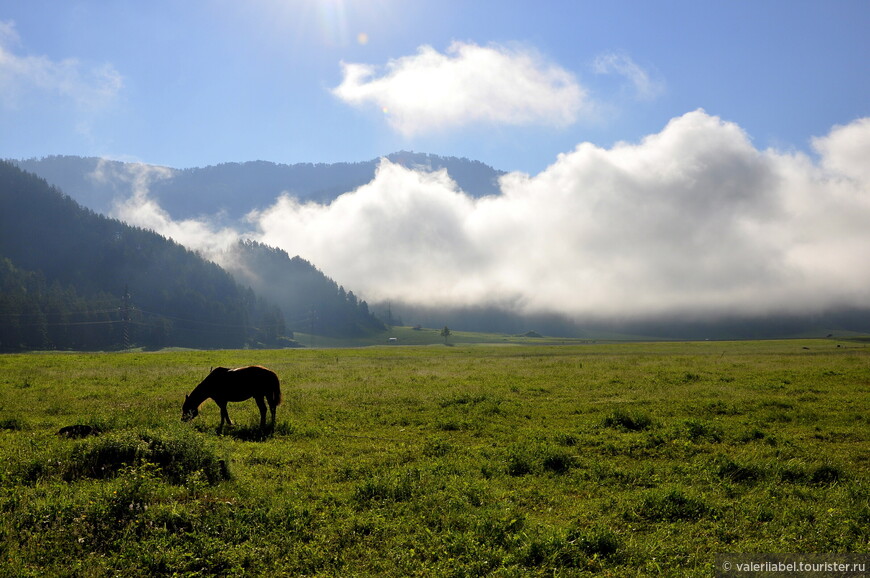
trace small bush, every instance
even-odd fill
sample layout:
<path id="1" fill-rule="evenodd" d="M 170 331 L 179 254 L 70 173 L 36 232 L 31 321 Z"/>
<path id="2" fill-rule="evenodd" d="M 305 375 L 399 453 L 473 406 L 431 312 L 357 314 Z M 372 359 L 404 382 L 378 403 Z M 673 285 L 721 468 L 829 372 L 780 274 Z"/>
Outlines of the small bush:
<path id="1" fill-rule="evenodd" d="M 190 476 L 200 471 L 210 485 L 231 478 L 226 460 L 218 457 L 211 448 L 206 445 L 201 438 L 189 434 L 176 436 L 162 436 L 154 434 L 142 436 L 149 447 L 148 460 L 158 466 L 165 477 L 172 483 L 182 483 Z"/>
<path id="2" fill-rule="evenodd" d="M 147 444 L 138 436 L 130 431 L 79 443 L 74 448 L 68 465 L 63 477 L 68 481 L 86 477 L 100 479 L 111 477 L 125 466 L 134 465 L 143 461 L 147 452 Z"/>
<path id="3" fill-rule="evenodd" d="M 199 471 L 211 485 L 229 479 L 230 475 L 226 461 L 220 458 L 197 437 L 191 434 L 171 435 L 150 432 L 138 433 L 128 431 L 83 441 L 74 447 L 63 477 L 68 481 L 83 478 L 95 478 L 100 479 L 114 476 L 123 468 L 146 463 L 154 464 L 162 476 L 175 485 L 184 483 L 189 476 Z"/>

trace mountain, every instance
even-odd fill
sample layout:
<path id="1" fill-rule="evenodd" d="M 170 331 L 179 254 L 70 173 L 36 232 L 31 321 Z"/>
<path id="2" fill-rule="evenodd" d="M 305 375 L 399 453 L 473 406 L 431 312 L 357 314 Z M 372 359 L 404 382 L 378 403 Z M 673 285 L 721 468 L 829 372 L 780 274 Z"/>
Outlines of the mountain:
<path id="1" fill-rule="evenodd" d="M 382 322 L 370 313 L 367 302 L 357 298 L 352 291 L 347 291 L 321 272 L 312 264 L 298 256 L 291 258 L 285 251 L 244 239 L 228 250 L 220 259 L 222 266 L 241 282 L 249 286 L 258 294 L 279 306 L 285 314 L 287 330 L 336 337 L 355 337 L 386 329 Z"/>
<path id="2" fill-rule="evenodd" d="M 147 186 L 150 195 L 177 220 L 208 214 L 224 214 L 229 220 L 239 220 L 252 209 L 270 206 L 278 196 L 286 192 L 302 200 L 326 203 L 371 181 L 374 177 L 379 159 L 353 163 L 317 163 L 279 164 L 263 161 L 228 163 L 199 168 L 178 169 L 107 160 L 91 157 L 51 156 L 46 158 L 11 161 L 21 168 L 41 176 L 87 207 L 100 213 L 110 213 L 114 199 L 129 197 L 135 188 Z M 390 161 L 408 167 L 423 167 L 429 170 L 445 169 L 463 191 L 475 197 L 497 194 L 499 190 L 497 181 L 504 173 L 477 161 L 467 159 L 401 151 L 387 156 Z"/>
<path id="3" fill-rule="evenodd" d="M 0 348 L 5 350 L 39 348 L 86 349 L 118 348 L 132 343 L 148 347 L 178 346 L 204 348 L 239 348 L 270 338 L 274 346 L 284 330 L 281 311 L 235 281 L 229 273 L 178 244 L 152 232 L 132 227 L 84 208 L 44 180 L 0 160 Z"/>
<path id="4" fill-rule="evenodd" d="M 603 338 L 610 336 L 640 336 L 669 339 L 729 339 L 813 336 L 870 331 L 870 311 L 863 309 L 837 309 L 814 314 L 746 317 L 737 312 L 712 319 L 672 318 L 611 320 L 573 319 L 560 315 L 524 315 L 494 307 L 464 308 L 432 308 L 395 299 L 388 303 L 366 303 L 325 276 L 313 264 L 279 250 L 244 241 L 232 249 L 220 261 L 241 285 L 251 287 L 253 295 L 269 301 L 277 310 L 265 316 L 260 311 L 257 325 L 269 328 L 266 342 L 284 331 L 312 332 L 330 335 L 358 335 L 381 327 L 372 310 L 392 324 L 400 318 L 405 324 L 489 332 L 522 333 L 532 330 L 552 336 Z M 223 212 L 227 219 L 239 219 L 252 210 L 269 205 L 284 190 L 303 200 L 329 201 L 372 180 L 378 162 L 286 165 L 264 162 L 227 163 L 209 167 L 184 170 L 69 156 L 15 162 L 36 172 L 94 210 L 108 210 L 114 197 L 128 198 L 132 192 L 144 189 L 177 219 L 207 214 L 212 217 Z M 497 194 L 497 179 L 502 173 L 483 164 L 465 159 L 403 152 L 388 156 L 392 162 L 407 166 L 446 170 L 464 191 L 476 197 Z M 11 265 L 29 272 L 43 271 L 49 284 L 54 281 L 45 268 L 26 266 L 13 258 Z M 82 294 L 88 278 L 65 281 Z M 119 280 L 110 290 L 117 300 L 123 281 Z M 140 289 L 131 285 L 135 300 Z"/>

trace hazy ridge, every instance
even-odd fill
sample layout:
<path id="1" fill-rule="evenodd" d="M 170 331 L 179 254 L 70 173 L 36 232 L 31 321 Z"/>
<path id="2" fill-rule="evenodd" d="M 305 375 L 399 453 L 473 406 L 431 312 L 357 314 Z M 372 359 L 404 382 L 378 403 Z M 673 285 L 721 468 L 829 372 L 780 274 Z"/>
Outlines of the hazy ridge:
<path id="1" fill-rule="evenodd" d="M 112 210 L 114 201 L 128 196 L 130 183 L 110 176 L 130 174 L 131 169 L 142 166 L 163 170 L 163 176 L 149 183 L 149 194 L 177 220 L 207 214 L 223 214 L 231 220 L 240 219 L 251 210 L 269 205 L 283 192 L 303 201 L 328 202 L 371 181 L 374 177 L 380 159 L 357 162 L 284 164 L 265 161 L 229 162 L 211 166 L 181 169 L 102 159 L 95 157 L 49 156 L 42 158 L 11 161 L 21 168 L 41 176 L 90 209 L 106 214 Z M 420 168 L 428 171 L 445 169 L 463 190 L 476 197 L 498 194 L 497 179 L 505 173 L 479 162 L 467 159 L 401 151 L 385 156 L 389 161 L 411 168 Z"/>
<path id="2" fill-rule="evenodd" d="M 247 213 L 273 204 L 279 195 L 286 194 L 303 203 L 310 202 L 326 207 L 341 195 L 369 183 L 377 169 L 377 160 L 354 163 L 284 165 L 262 161 L 225 163 L 211 167 L 178 169 L 71 156 L 57 156 L 15 161 L 18 166 L 33 171 L 94 211 L 107 212 L 142 188 L 173 220 L 190 219 L 207 214 L 210 222 L 241 223 Z M 676 316 L 640 319 L 627 316 L 603 321 L 558 313 L 520 314 L 494 296 L 490 305 L 435 304 L 425 306 L 409 296 L 368 303 L 354 295 L 355 287 L 341 287 L 330 279 L 324 290 L 361 316 L 360 321 L 330 331 L 334 336 L 344 331 L 349 335 L 377 327 L 372 311 L 387 323 L 440 327 L 447 325 L 455 329 L 516 334 L 531 330 L 551 335 L 590 338 L 619 335 L 674 339 L 730 339 L 811 336 L 870 331 L 870 310 L 853 307 L 832 308 L 821 313 L 753 315 L 737 311 L 708 317 Z M 235 278 L 276 303 L 283 303 L 289 330 L 318 332 L 313 323 L 316 298 L 297 296 L 284 276 L 301 262 L 322 278 L 316 263 L 257 242 L 242 242 L 222 252 L 221 264 L 234 274 Z M 463 193 L 473 199 L 499 196 L 498 180 L 504 173 L 477 161 L 417 153 L 401 152 L 386 156 L 390 162 L 420 172 L 444 171 Z M 256 266 L 239 267 L 240 259 L 260 263 Z M 331 313 L 321 315 L 337 319 L 343 315 Z M 417 216 L 424 223 L 427 215 Z M 260 256 L 252 259 L 251 250 Z M 554 247 L 561 241 L 553 238 Z"/>
<path id="3" fill-rule="evenodd" d="M 127 346 L 164 347 L 233 348 L 251 346 L 287 346 L 294 327 L 327 335 L 351 335 L 383 328 L 365 305 L 307 262 L 252 243 L 229 248 L 239 262 L 267 261 L 271 278 L 280 277 L 285 292 L 272 291 L 267 301 L 250 287 L 260 285 L 253 279 L 235 279 L 228 271 L 179 244 L 153 232 L 129 225 L 86 209 L 41 178 L 0 161 L 0 348 L 5 349 L 109 349 Z"/>

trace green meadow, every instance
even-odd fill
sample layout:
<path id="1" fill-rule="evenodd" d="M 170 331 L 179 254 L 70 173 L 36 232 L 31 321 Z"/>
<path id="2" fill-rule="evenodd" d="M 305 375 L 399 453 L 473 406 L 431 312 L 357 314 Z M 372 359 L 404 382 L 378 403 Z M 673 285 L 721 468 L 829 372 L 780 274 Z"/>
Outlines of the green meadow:
<path id="1" fill-rule="evenodd" d="M 715 553 L 870 553 L 870 351 L 863 342 L 830 340 L 798 341 L 541 345 L 515 344 L 389 345 L 352 349 L 21 354 L 0 356 L 0 576 L 583 576 L 711 576 Z M 194 422 L 180 423 L 182 400 L 214 366 L 265 365 L 280 375 L 284 399 L 274 432 L 261 435 L 254 401 L 230 404 L 229 414 L 237 424 L 218 437 L 219 409 L 208 400 Z M 57 430 L 70 425 L 89 426 L 98 436 L 62 437 Z"/>

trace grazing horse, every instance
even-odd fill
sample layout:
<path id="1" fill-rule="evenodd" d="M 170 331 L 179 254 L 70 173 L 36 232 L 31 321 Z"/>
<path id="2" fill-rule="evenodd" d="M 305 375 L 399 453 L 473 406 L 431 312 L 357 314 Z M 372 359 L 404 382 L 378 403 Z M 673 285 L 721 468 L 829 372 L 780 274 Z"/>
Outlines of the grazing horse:
<path id="1" fill-rule="evenodd" d="M 221 433 L 225 422 L 232 426 L 227 410 L 227 403 L 244 401 L 253 397 L 258 405 L 261 417 L 260 427 L 263 431 L 266 426 L 266 405 L 267 401 L 271 412 L 272 429 L 275 425 L 276 409 L 282 400 L 279 379 L 273 371 L 260 366 L 249 366 L 232 369 L 221 367 L 215 368 L 193 391 L 190 395 L 186 395 L 182 410 L 182 421 L 189 421 L 198 415 L 198 409 L 206 399 L 212 398 L 221 409 L 221 422 L 217 433 Z"/>

